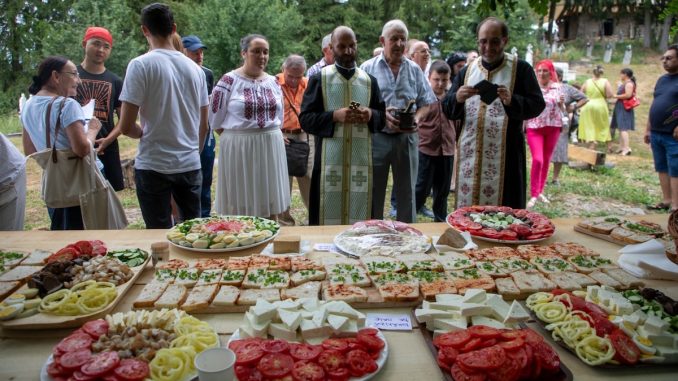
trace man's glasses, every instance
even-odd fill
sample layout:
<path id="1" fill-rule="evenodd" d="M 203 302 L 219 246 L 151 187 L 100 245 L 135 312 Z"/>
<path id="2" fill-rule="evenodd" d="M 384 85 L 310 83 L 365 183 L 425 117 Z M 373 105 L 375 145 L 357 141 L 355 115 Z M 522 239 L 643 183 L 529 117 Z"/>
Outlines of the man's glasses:
<path id="1" fill-rule="evenodd" d="M 62 71 L 61 73 L 68 74 L 72 75 L 73 77 L 78 78 L 80 77 L 78 72 L 77 71 L 73 72 L 66 71 Z"/>
<path id="2" fill-rule="evenodd" d="M 659 59 L 662 61 L 669 61 L 674 59 L 676 57 L 668 56 L 663 56 Z"/>

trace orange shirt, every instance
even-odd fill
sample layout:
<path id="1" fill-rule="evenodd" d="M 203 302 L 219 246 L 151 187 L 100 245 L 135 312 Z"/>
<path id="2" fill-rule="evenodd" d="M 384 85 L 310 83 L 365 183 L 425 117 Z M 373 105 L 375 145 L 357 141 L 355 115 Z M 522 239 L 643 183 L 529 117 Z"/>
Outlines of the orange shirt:
<path id="1" fill-rule="evenodd" d="M 298 130 L 301 128 L 297 113 L 301 113 L 301 105 L 306 88 L 308 79 L 305 77 L 302 78 L 296 90 L 292 89 L 285 84 L 284 74 L 279 72 L 276 77 L 284 95 L 282 100 L 284 105 L 283 130 Z M 296 114 L 293 110 L 292 105 L 296 111 Z"/>

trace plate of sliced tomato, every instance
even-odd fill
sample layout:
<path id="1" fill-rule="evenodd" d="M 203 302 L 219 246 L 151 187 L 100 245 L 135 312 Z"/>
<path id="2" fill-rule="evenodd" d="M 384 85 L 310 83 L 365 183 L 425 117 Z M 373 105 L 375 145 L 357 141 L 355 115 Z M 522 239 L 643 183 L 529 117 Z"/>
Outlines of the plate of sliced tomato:
<path id="1" fill-rule="evenodd" d="M 470 206 L 460 208 L 449 214 L 446 219 L 449 226 L 462 231 L 467 231 L 475 238 L 489 242 L 515 244 L 527 244 L 542 241 L 551 237 L 555 231 L 555 225 L 543 214 L 523 209 L 515 209 L 503 206 Z"/>
<path id="2" fill-rule="evenodd" d="M 282 339 L 240 338 L 240 331 L 236 330 L 229 340 L 228 347 L 236 353 L 236 359 L 234 371 L 238 380 L 271 379 L 285 379 L 290 377 L 295 380 L 341 380 L 360 381 L 369 380 L 382 369 L 388 356 L 388 344 L 382 333 L 375 328 L 360 329 L 355 337 L 330 338 L 317 345 L 287 341 Z"/>
<path id="3" fill-rule="evenodd" d="M 514 330 L 500 329 L 482 325 L 474 325 L 466 329 L 445 333 L 432 338 L 430 332 L 423 326 L 421 330 L 446 380 L 520 380 L 525 379 L 559 381 L 569 381 L 573 379 L 570 371 L 561 362 L 556 351 L 536 332 L 528 328 Z"/>

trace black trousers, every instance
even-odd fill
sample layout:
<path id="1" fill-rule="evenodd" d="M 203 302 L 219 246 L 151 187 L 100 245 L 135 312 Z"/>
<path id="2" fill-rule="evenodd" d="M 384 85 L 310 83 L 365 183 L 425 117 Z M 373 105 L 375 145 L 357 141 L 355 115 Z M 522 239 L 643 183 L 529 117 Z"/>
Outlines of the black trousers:
<path id="1" fill-rule="evenodd" d="M 424 206 L 427 196 L 432 193 L 433 200 L 432 209 L 436 222 L 445 222 L 447 214 L 447 200 L 450 192 L 449 190 L 453 169 L 454 156 L 431 156 L 418 152 L 419 158 L 417 181 L 415 189 L 416 211 L 420 210 Z"/>

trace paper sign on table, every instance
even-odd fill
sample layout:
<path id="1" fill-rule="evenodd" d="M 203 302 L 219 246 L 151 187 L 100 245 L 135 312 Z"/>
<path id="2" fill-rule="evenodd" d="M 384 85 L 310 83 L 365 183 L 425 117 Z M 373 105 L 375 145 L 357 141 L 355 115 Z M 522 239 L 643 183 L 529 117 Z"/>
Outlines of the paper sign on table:
<path id="1" fill-rule="evenodd" d="M 314 245 L 314 251 L 333 252 L 339 252 L 339 249 L 334 244 L 330 243 L 318 243 Z"/>
<path id="2" fill-rule="evenodd" d="M 393 330 L 412 331 L 412 326 L 409 314 L 389 314 L 371 313 L 367 313 L 366 322 L 366 326 L 373 327 L 383 330 Z"/>

